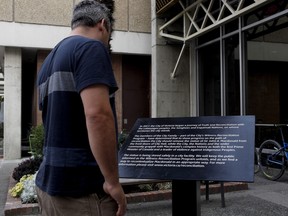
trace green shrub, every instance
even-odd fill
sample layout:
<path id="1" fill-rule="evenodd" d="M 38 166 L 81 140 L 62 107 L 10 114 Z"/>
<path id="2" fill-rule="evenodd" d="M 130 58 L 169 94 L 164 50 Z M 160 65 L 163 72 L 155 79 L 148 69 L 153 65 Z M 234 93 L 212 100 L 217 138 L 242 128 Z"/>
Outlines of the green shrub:
<path id="1" fill-rule="evenodd" d="M 41 157 L 43 156 L 43 152 L 44 136 L 44 129 L 43 124 L 42 124 L 35 126 L 31 128 L 29 136 L 30 151 L 29 153 L 33 156 L 37 157 Z"/>
<path id="2" fill-rule="evenodd" d="M 129 134 L 126 130 L 127 129 L 123 129 L 118 136 L 118 146 L 120 150 L 121 148 L 125 142 Z"/>

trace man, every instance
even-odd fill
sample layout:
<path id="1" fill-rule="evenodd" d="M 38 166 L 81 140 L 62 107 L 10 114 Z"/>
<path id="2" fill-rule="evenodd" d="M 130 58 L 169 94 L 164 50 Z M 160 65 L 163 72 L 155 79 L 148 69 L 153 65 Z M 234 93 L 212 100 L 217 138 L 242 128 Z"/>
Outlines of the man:
<path id="1" fill-rule="evenodd" d="M 93 0 L 84 0 L 75 6 L 71 23 L 71 35 L 58 43 L 45 60 L 40 70 L 38 79 L 39 95 L 39 107 L 42 112 L 43 123 L 45 130 L 44 157 L 36 178 L 37 192 L 40 209 L 42 215 L 56 216 L 60 215 L 83 216 L 87 215 L 100 216 L 121 216 L 125 215 L 127 203 L 123 189 L 119 182 L 117 152 L 117 136 L 114 94 L 118 88 L 114 76 L 110 60 L 108 47 L 111 28 L 111 14 L 105 5 Z"/>

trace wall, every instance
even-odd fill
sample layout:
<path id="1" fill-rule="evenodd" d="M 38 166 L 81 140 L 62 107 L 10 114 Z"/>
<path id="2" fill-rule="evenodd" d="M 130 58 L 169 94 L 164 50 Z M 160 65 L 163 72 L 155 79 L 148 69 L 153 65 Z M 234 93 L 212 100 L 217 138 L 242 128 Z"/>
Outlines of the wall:
<path id="1" fill-rule="evenodd" d="M 2 30 L 0 36 L 0 65 L 7 64 L 6 59 L 2 58 L 5 48 L 15 48 L 19 52 L 14 57 L 11 53 L 11 58 L 15 57 L 21 62 L 21 54 L 22 50 L 36 52 L 40 50 L 44 52 L 39 54 L 36 62 L 38 69 L 45 55 L 45 50 L 49 51 L 61 40 L 70 33 L 70 19 L 73 6 L 81 0 L 51 0 L 47 1 L 39 0 L 0 0 L 0 29 Z M 115 0 L 115 14 L 114 12 L 115 24 L 111 43 L 114 56 L 113 61 L 113 66 L 116 71 L 116 77 L 117 81 L 121 86 L 121 69 L 121 55 L 127 53 L 141 55 L 151 55 L 151 2 L 148 0 Z M 16 134 L 16 130 L 21 129 L 21 106 L 17 106 L 17 117 L 17 121 L 10 117 L 15 115 L 5 115 L 5 124 L 9 121 L 6 128 L 4 148 L 5 152 L 5 158 L 14 159 L 21 157 L 21 134 Z M 15 79 L 19 83 L 16 87 L 19 98 L 16 104 L 21 100 L 21 95 L 22 91 L 21 86 L 21 76 L 23 72 L 19 66 L 11 64 L 12 69 L 17 66 L 20 73 Z M 5 77 L 5 102 L 9 95 L 7 92 L 14 92 L 8 87 L 14 84 Z M 119 90 L 116 96 L 118 109 L 121 114 L 121 106 L 119 102 L 122 96 Z M 33 122 L 39 123 L 41 119 L 40 113 L 36 113 L 38 114 L 33 118 Z M 9 106 L 15 105 L 15 96 L 9 98 L 11 102 Z M 34 98 L 33 105 L 34 110 L 37 106 L 37 102 Z M 11 131 L 10 122 L 16 123 Z M 5 74 L 10 67 L 10 65 L 4 68 Z M 122 119 L 120 114 L 117 119 Z M 6 103 L 6 109 L 8 104 Z"/>
<path id="2" fill-rule="evenodd" d="M 182 44 L 167 45 L 167 41 L 159 36 L 158 27 L 165 21 L 156 17 L 155 12 L 155 1 L 152 1 L 152 79 L 152 108 L 151 112 L 153 117 L 185 117 L 190 116 L 190 78 L 189 49 L 186 49 L 181 59 L 175 75 L 175 79 L 171 79 L 171 74 L 176 64 L 179 54 L 181 50 Z"/>
<path id="3" fill-rule="evenodd" d="M 77 3 L 81 0 L 51 0 L 47 1 L 39 0 L 13 0 L 15 1 L 0 0 L 0 21 L 35 24 L 59 26 L 70 26 L 71 11 L 75 3 Z M 116 21 L 115 24 L 115 30 L 124 31 L 138 32 L 151 33 L 151 24 L 150 19 L 151 9 L 151 5 L 150 1 L 146 0 L 115 0 L 115 11 L 114 16 Z"/>

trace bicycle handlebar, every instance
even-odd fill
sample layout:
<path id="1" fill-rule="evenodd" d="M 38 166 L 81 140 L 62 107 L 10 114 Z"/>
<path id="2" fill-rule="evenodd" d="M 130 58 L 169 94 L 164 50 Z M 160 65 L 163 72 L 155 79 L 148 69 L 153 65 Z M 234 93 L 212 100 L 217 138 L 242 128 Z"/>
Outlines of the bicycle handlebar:
<path id="1" fill-rule="evenodd" d="M 261 126 L 274 127 L 288 127 L 288 124 L 255 124 L 255 126 Z"/>

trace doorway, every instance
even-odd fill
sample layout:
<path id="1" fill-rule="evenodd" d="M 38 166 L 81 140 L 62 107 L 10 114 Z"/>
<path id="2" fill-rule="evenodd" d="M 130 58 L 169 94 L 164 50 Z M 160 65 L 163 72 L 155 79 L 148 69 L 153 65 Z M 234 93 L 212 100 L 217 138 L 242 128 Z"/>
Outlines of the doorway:
<path id="1" fill-rule="evenodd" d="M 130 131 L 138 118 L 146 118 L 150 117 L 150 98 L 151 92 L 150 88 L 151 70 L 151 56 L 129 55 L 123 55 L 122 82 L 122 87 L 123 91 L 122 100 L 123 111 L 122 124 L 122 129 L 128 132 Z"/>

